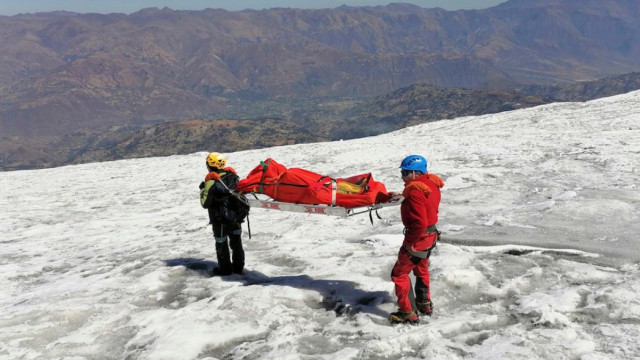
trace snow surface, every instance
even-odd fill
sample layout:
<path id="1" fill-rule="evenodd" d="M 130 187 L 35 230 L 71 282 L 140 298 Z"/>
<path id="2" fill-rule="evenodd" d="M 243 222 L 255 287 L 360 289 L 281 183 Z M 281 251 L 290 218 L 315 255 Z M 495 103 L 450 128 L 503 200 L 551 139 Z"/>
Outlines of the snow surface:
<path id="1" fill-rule="evenodd" d="M 300 167 L 338 178 L 370 171 L 392 191 L 402 191 L 398 165 L 404 156 L 415 153 L 427 156 L 431 171 L 445 179 L 439 225 L 444 237 L 431 261 L 434 315 L 417 326 L 387 324 L 386 317 L 395 307 L 390 271 L 403 238 L 398 207 L 383 208 L 372 226 L 367 215 L 344 218 L 254 209 L 250 215 L 252 238 L 243 233 L 247 262 L 245 276 L 209 277 L 208 272 L 216 265 L 214 243 L 207 217 L 198 200 L 198 185 L 205 175 L 204 153 L 69 166 L 51 169 L 0 173 L 0 358 L 5 359 L 599 359 L 632 359 L 640 357 L 640 273 L 639 262 L 640 91 L 585 103 L 560 103 L 504 113 L 436 122 L 359 140 L 278 147 L 227 154 L 229 163 L 243 176 L 269 156 L 289 167 Z"/>

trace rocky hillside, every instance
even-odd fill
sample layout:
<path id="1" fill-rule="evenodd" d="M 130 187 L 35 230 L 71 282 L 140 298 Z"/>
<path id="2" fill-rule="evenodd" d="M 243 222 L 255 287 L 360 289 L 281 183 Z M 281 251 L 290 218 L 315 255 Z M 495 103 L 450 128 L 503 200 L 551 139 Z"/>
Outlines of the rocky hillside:
<path id="1" fill-rule="evenodd" d="M 468 116 L 502 112 L 535 106 L 551 102 L 551 99 L 535 95 L 528 95 L 513 91 L 453 89 L 438 88 L 427 85 L 415 85 L 397 91 L 356 107 L 346 115 L 346 120 L 342 125 L 331 130 L 331 138 L 354 138 L 375 135 L 426 122 Z"/>
<path id="2" fill-rule="evenodd" d="M 364 97 L 379 96 L 413 84 L 426 84 L 440 87 L 478 89 L 511 89 L 520 84 L 568 83 L 637 71 L 640 67 L 640 3 L 636 0 L 601 1 L 597 0 L 511 0 L 488 10 L 447 11 L 400 4 L 371 7 L 341 7 L 334 9 L 278 9 L 232 12 L 222 10 L 176 11 L 169 9 L 147 9 L 131 14 L 95 14 L 49 13 L 0 17 L 0 99 L 0 133 L 4 136 L 38 136 L 61 135 L 81 129 L 104 129 L 114 126 L 206 118 L 227 108 L 232 100 L 252 101 L 272 98 Z"/>
<path id="3" fill-rule="evenodd" d="M 543 96 L 551 98 L 557 101 L 585 101 L 601 97 L 611 96 L 621 94 L 640 89 L 640 72 L 620 75 L 594 81 L 582 82 L 562 86 L 558 85 L 530 85 L 519 89 L 521 92 L 532 95 Z"/>
<path id="4" fill-rule="evenodd" d="M 206 119 L 148 125 L 141 127 L 113 127 L 107 131 L 95 132 L 80 131 L 61 137 L 11 138 L 9 142 L 0 140 L 0 169 L 7 170 L 47 167 L 69 164 L 152 156 L 163 156 L 209 150 L 226 152 L 288 144 L 355 138 L 383 133 L 425 122 L 519 109 L 557 101 L 583 101 L 640 89 L 640 72 L 562 87 L 526 87 L 529 93 L 514 91 L 451 89 L 438 88 L 427 85 L 415 85 L 370 100 L 336 99 L 279 102 L 273 101 L 259 101 L 250 109 L 244 108 L 221 114 L 245 120 Z M 259 114 L 279 114 L 264 117 Z M 538 91 L 539 95 L 529 94 Z"/>

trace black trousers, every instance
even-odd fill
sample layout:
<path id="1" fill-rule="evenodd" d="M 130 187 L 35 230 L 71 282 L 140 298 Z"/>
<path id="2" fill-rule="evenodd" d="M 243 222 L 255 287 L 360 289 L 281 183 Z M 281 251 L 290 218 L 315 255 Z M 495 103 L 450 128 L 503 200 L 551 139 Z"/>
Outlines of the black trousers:
<path id="1" fill-rule="evenodd" d="M 245 259 L 241 236 L 242 230 L 241 226 L 237 225 L 230 225 L 218 223 L 213 223 L 212 225 L 215 242 L 216 252 L 219 268 L 218 270 L 220 274 L 242 273 L 244 267 Z"/>

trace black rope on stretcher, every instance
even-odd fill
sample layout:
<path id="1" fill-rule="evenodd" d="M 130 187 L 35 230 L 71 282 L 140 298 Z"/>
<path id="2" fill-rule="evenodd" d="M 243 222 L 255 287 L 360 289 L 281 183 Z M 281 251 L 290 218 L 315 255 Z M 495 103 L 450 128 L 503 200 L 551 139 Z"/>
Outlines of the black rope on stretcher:
<path id="1" fill-rule="evenodd" d="M 378 208 L 372 209 L 374 208 L 370 208 L 369 213 L 370 221 L 373 226 L 373 218 L 372 214 L 374 209 L 377 217 L 377 218 L 381 220 L 383 218 L 379 215 L 378 210 Z"/>

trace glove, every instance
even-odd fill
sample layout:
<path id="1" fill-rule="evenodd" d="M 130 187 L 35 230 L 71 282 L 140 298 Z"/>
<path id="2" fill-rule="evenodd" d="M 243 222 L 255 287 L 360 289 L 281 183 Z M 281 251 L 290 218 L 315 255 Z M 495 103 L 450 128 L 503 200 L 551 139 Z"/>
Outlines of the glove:
<path id="1" fill-rule="evenodd" d="M 203 189 L 205 186 L 205 182 L 204 181 L 200 183 L 199 188 L 199 189 Z"/>

